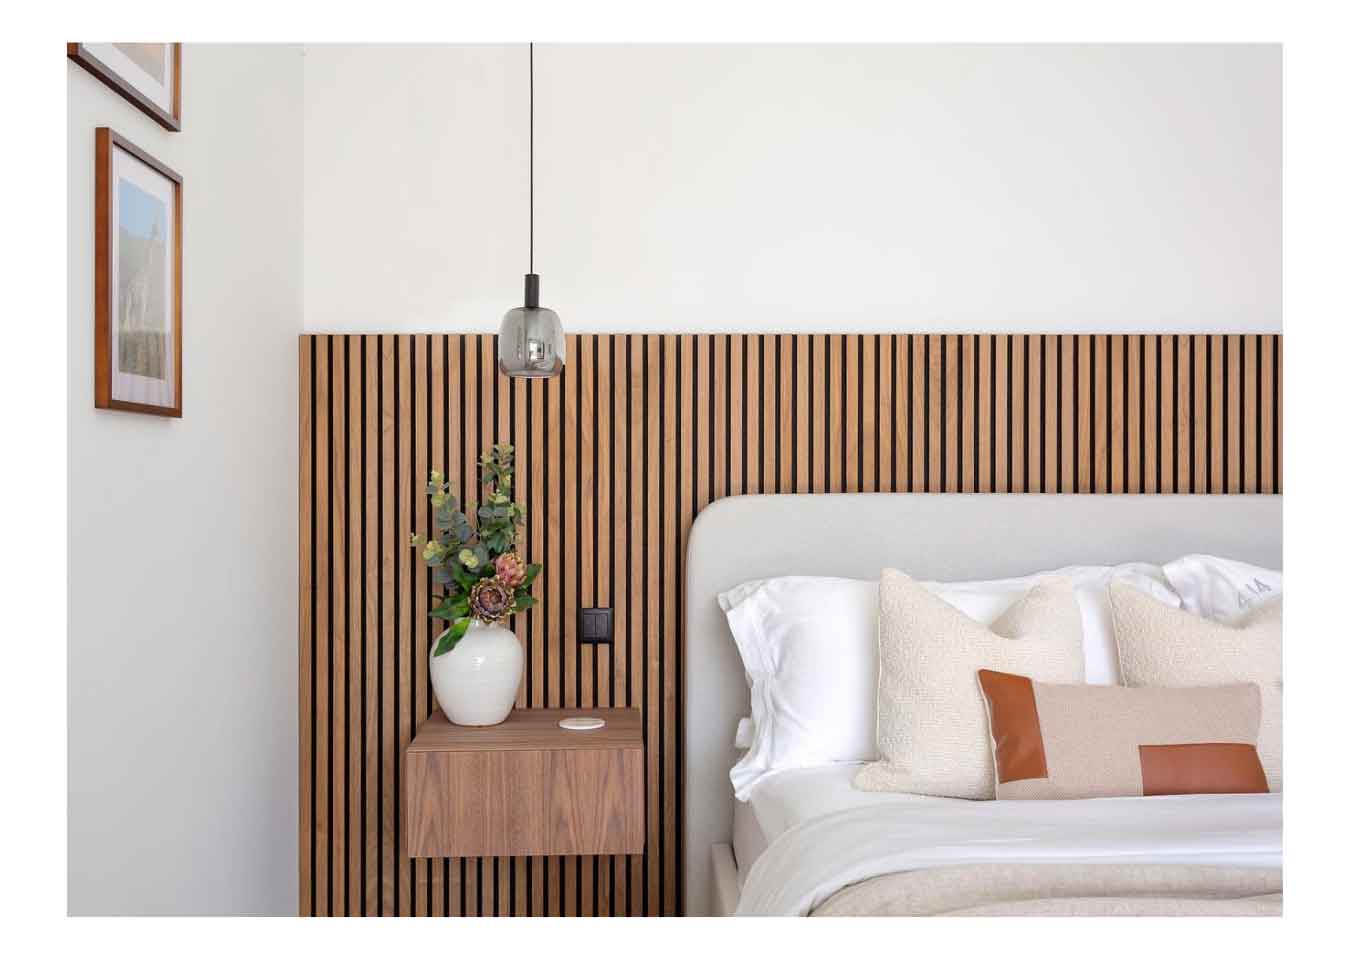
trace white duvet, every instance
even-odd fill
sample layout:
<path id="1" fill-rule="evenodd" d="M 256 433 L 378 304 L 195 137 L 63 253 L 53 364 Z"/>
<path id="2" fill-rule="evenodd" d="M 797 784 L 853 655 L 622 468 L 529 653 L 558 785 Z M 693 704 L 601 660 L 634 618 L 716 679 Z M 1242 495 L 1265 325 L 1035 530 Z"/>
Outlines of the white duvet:
<path id="1" fill-rule="evenodd" d="M 1065 801 L 976 801 L 931 805 L 902 800 L 840 810 L 811 818 L 784 832 L 757 858 L 743 882 L 738 915 L 807 915 L 842 888 L 877 876 L 932 867 L 987 863 L 1185 864 L 1269 868 L 1282 866 L 1281 794 L 1109 798 Z"/>

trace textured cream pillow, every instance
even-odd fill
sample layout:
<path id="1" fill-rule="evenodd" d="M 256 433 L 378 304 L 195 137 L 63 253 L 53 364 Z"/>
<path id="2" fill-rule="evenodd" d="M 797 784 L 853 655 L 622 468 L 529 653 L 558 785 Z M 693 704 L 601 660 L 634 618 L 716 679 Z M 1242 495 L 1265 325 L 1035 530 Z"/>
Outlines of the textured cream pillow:
<path id="1" fill-rule="evenodd" d="M 903 792 L 972 799 L 994 798 L 994 773 L 985 708 L 977 677 L 981 667 L 1020 674 L 1047 682 L 1082 683 L 1084 678 L 1080 617 L 1070 579 L 1050 576 L 1028 592 L 989 627 L 978 623 L 897 570 L 884 570 L 881 578 L 878 647 L 877 741 L 879 761 L 865 766 L 854 781 L 861 790 Z"/>
<path id="2" fill-rule="evenodd" d="M 1129 586 L 1114 582 L 1109 589 L 1113 621 L 1119 650 L 1122 682 L 1129 686 L 1185 686 L 1256 682 L 1261 687 L 1262 715 L 1257 747 L 1272 793 L 1282 790 L 1282 598 L 1276 598 L 1252 609 L 1232 624 L 1207 620 L 1186 611 L 1171 608 Z"/>

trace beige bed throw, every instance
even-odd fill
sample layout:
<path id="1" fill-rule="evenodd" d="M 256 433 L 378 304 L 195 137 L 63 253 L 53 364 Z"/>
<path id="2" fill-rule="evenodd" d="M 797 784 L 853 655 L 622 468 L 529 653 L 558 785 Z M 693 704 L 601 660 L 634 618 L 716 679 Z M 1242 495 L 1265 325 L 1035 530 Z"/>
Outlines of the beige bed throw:
<path id="1" fill-rule="evenodd" d="M 1282 909 L 1282 869 L 1214 866 L 1057 863 L 1041 864 L 994 863 L 931 868 L 887 874 L 848 886 L 826 899 L 811 915 L 820 916 L 1280 916 Z"/>

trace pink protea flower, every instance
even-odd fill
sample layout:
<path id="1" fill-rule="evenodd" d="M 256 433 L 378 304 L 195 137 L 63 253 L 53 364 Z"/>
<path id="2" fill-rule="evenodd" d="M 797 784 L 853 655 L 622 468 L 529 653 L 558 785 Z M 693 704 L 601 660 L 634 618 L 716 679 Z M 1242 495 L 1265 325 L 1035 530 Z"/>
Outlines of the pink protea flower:
<path id="1" fill-rule="evenodd" d="M 494 623 L 509 614 L 514 601 L 511 590 L 501 583 L 497 577 L 479 580 L 471 589 L 469 601 L 471 615 L 484 623 Z"/>
<path id="2" fill-rule="evenodd" d="M 513 590 L 523 584 L 526 574 L 526 565 L 518 553 L 512 551 L 498 557 L 495 562 L 496 579 L 500 581 L 505 588 Z"/>

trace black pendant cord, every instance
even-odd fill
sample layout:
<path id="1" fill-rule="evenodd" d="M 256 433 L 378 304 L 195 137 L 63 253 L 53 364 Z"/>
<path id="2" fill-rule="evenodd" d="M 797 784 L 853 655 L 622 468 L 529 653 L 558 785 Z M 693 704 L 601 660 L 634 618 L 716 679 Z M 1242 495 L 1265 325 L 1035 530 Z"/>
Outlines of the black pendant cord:
<path id="1" fill-rule="evenodd" d="M 534 125 L 534 46 L 532 41 L 529 45 L 529 272 L 533 275 L 534 209 L 534 181 L 533 177 Z"/>

